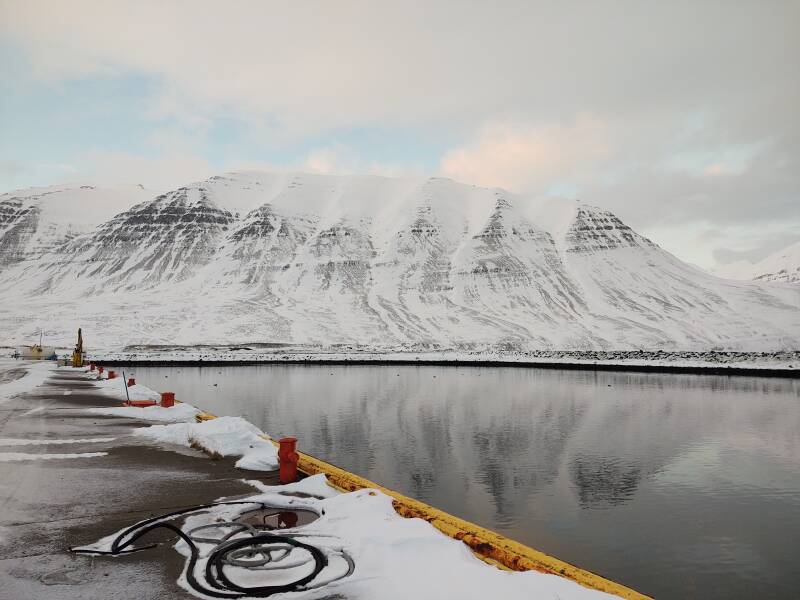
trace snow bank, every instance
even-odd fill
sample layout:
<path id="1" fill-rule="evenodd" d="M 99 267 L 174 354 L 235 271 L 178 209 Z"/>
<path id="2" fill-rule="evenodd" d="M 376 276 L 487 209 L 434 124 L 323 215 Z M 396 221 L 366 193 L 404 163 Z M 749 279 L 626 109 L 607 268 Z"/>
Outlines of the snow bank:
<path id="1" fill-rule="evenodd" d="M 575 600 L 609 598 L 614 596 L 585 588 L 567 579 L 534 571 L 522 572 L 503 571 L 481 561 L 462 543 L 443 535 L 422 519 L 404 519 L 393 510 L 391 498 L 377 490 L 364 490 L 341 494 L 327 486 L 324 475 L 317 475 L 287 486 L 268 486 L 257 484 L 262 493 L 242 500 L 266 503 L 277 508 L 310 510 L 320 515 L 318 519 L 304 526 L 274 531 L 278 534 L 290 534 L 299 541 L 314 545 L 326 555 L 328 563 L 315 582 L 327 581 L 345 574 L 348 568 L 342 557 L 342 550 L 354 560 L 355 568 L 351 575 L 328 584 L 318 589 L 291 593 L 292 598 L 304 599 L 334 597 L 392 600 L 453 598 L 483 600 L 487 598 Z M 240 507 L 219 506 L 187 517 L 181 528 L 187 532 L 193 528 L 236 519 L 242 511 Z M 247 574 L 247 585 L 271 585 L 285 573 L 257 569 Z M 117 533 L 98 541 L 91 549 L 107 551 Z M 203 572 L 209 547 L 204 545 L 196 567 L 197 574 Z M 188 547 L 180 541 L 174 548 L 188 559 Z M 191 592 L 183 572 L 178 583 Z"/>
<path id="2" fill-rule="evenodd" d="M 1 404 L 16 396 L 30 391 L 45 381 L 48 375 L 56 368 L 56 364 L 52 361 L 40 361 L 31 363 L 12 363 L 8 368 L 25 368 L 27 372 L 23 377 L 0 385 L 0 404 Z"/>
<path id="3" fill-rule="evenodd" d="M 211 454 L 242 457 L 235 463 L 237 467 L 250 470 L 273 470 L 278 468 L 277 450 L 262 431 L 241 417 L 222 417 L 201 423 L 196 423 L 195 418 L 201 411 L 188 403 L 178 403 L 168 408 L 156 406 L 142 408 L 125 406 L 115 407 L 104 407 L 87 409 L 88 413 L 167 423 L 167 425 L 155 425 L 134 430 L 133 435 L 152 439 L 160 442 L 201 448 Z M 124 382 L 121 377 L 110 380 L 97 380 L 97 385 L 106 393 L 122 400 L 126 399 Z M 145 386 L 137 384 L 128 388 L 131 399 L 160 399 L 160 394 Z"/>
<path id="4" fill-rule="evenodd" d="M 132 400 L 160 400 L 161 394 L 146 386 L 139 384 L 129 387 L 126 396 L 125 381 L 122 377 L 117 377 L 113 379 L 98 379 L 96 383 L 102 392 L 125 401 L 128 397 Z"/>
<path id="5" fill-rule="evenodd" d="M 165 443 L 199 447 L 212 454 L 223 456 L 242 456 L 235 466 L 240 468 L 254 470 L 273 470 L 278 467 L 277 450 L 273 444 L 262 437 L 264 433 L 243 418 L 226 416 L 199 423 L 177 423 L 169 425 L 156 425 L 135 430 L 134 435 L 148 438 Z"/>
<path id="6" fill-rule="evenodd" d="M 131 418 L 149 421 L 168 423 L 182 423 L 195 420 L 196 415 L 202 412 L 190 404 L 180 402 L 169 408 L 163 408 L 158 405 L 144 408 L 123 406 L 117 407 L 107 407 L 87 409 L 89 413 L 111 416 Z M 123 378 L 119 377 L 112 379 L 96 379 L 96 384 L 102 392 L 124 402 L 128 397 L 132 400 L 149 400 L 160 401 L 160 394 L 148 387 L 140 384 L 128 387 L 127 396 L 125 389 L 125 382 Z"/>
<path id="7" fill-rule="evenodd" d="M 123 406 L 117 407 L 107 407 L 86 409 L 90 413 L 104 415 L 137 419 L 156 422 L 171 423 L 183 423 L 195 420 L 195 416 L 201 412 L 197 408 L 185 403 L 178 403 L 173 406 L 168 408 L 163 408 L 158 405 L 144 408 Z"/>
<path id="8" fill-rule="evenodd" d="M 293 483 L 275 486 L 268 485 L 258 480 L 243 480 L 244 482 L 265 493 L 274 493 L 278 491 L 282 494 L 292 494 L 296 493 L 303 494 L 320 499 L 330 498 L 340 495 L 341 492 L 327 483 L 327 477 L 323 474 L 317 474 L 298 481 Z"/>
<path id="9" fill-rule="evenodd" d="M 584 588 L 569 580 L 532 571 L 519 573 L 502 571 L 481 561 L 462 543 L 445 536 L 423 520 L 401 518 L 392 507 L 392 498 L 378 491 L 361 490 L 319 501 L 326 514 L 308 527 L 320 533 L 334 536 L 342 541 L 357 565 L 353 576 L 330 585 L 329 593 L 337 592 L 346 597 L 394 599 L 487 598 L 608 598 L 612 596 Z"/>

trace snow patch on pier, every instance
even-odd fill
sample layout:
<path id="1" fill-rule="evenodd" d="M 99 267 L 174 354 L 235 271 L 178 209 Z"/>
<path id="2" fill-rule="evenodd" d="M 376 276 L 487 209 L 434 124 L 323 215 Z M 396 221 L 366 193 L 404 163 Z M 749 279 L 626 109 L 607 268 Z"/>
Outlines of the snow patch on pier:
<path id="1" fill-rule="evenodd" d="M 106 456 L 108 452 L 94 452 L 90 453 L 57 453 L 49 454 L 27 453 L 0 453 L 0 462 L 9 462 L 29 460 L 69 459 L 88 458 Z"/>
<path id="2" fill-rule="evenodd" d="M 585 588 L 568 579 L 535 571 L 517 572 L 503 571 L 480 560 L 461 542 L 443 535 L 424 520 L 400 517 L 394 510 L 391 497 L 377 490 L 366 489 L 342 494 L 328 486 L 324 475 L 319 474 L 289 485 L 269 486 L 259 482 L 249 482 L 259 489 L 260 494 L 236 500 L 264 504 L 287 510 L 310 510 L 321 516 L 305 526 L 273 530 L 276 535 L 290 535 L 297 540 L 318 547 L 329 561 L 319 578 L 322 582 L 341 576 L 348 566 L 341 560 L 342 550 L 351 557 L 355 566 L 353 573 L 317 589 L 292 592 L 291 597 L 301 599 L 334 597 L 394 600 L 456 598 L 482 600 L 486 598 L 532 598 L 574 600 L 612 598 L 616 596 Z M 185 533 L 198 527 L 237 520 L 243 509 L 222 505 L 188 516 L 181 527 Z M 248 585 L 272 585 L 287 577 L 279 571 L 260 570 L 248 573 Z M 121 530 L 83 549 L 93 551 L 108 551 Z M 208 547 L 203 545 L 194 571 L 200 573 L 205 569 Z M 188 584 L 185 571 L 177 582 L 187 591 L 197 595 Z M 174 548 L 188 560 L 189 548 L 180 541 Z M 230 539 L 236 539 L 250 534 L 243 531 Z"/>
<path id="3" fill-rule="evenodd" d="M 126 391 L 126 380 L 122 377 L 116 377 L 113 379 L 97 379 L 97 386 L 105 393 L 116 398 L 123 400 L 129 399 L 132 400 L 153 400 L 158 401 L 161 397 L 159 393 L 146 386 L 139 384 L 127 387 L 127 394 Z"/>
<path id="4" fill-rule="evenodd" d="M 13 446 L 36 445 L 55 445 L 81 443 L 100 443 L 113 441 L 115 437 L 101 437 L 97 438 L 89 438 L 45 439 L 30 439 L 8 438 L 0 438 L 0 446 Z"/>
<path id="5" fill-rule="evenodd" d="M 23 377 L 0 385 L 0 404 L 2 404 L 10 399 L 19 395 L 30 391 L 44 382 L 48 375 L 56 368 L 56 364 L 51 361 L 42 361 L 28 364 L 8 361 L 1 367 L 10 368 L 25 368 L 27 372 Z"/>
<path id="6" fill-rule="evenodd" d="M 144 437 L 160 442 L 200 448 L 208 453 L 223 456 L 241 456 L 235 465 L 243 469 L 272 471 L 278 467 L 277 450 L 262 431 L 241 417 L 226 416 L 199 423 L 176 423 L 169 425 L 159 425 L 138 429 L 132 433 L 136 436 Z"/>
<path id="7" fill-rule="evenodd" d="M 126 406 L 94 408 L 87 409 L 87 412 L 94 414 L 143 420 L 147 421 L 167 423 L 184 423 L 188 421 L 194 421 L 196 415 L 201 412 L 197 408 L 185 403 L 180 403 L 168 408 L 163 408 L 157 405 L 143 408 Z"/>

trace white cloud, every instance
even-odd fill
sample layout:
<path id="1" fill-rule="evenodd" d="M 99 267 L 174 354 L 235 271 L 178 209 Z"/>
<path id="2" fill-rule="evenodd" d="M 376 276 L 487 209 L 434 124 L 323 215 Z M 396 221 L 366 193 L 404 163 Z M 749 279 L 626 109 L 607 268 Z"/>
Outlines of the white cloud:
<path id="1" fill-rule="evenodd" d="M 286 131 L 305 132 L 348 125 L 434 123 L 456 129 L 471 123 L 536 115 L 538 121 L 571 117 L 578 113 L 638 112 L 662 105 L 682 110 L 723 106 L 737 110 L 766 95 L 780 112 L 797 92 L 796 61 L 800 48 L 794 25 L 800 18 L 800 5 L 787 3 L 765 9 L 760 3 L 661 5 L 603 3 L 554 4 L 510 2 L 501 5 L 439 2 L 422 4 L 341 2 L 291 3 L 251 2 L 222 3 L 197 1 L 189 3 L 6 0 L 0 8 L 0 27 L 5 38 L 16 42 L 27 51 L 34 74 L 46 82 L 126 71 L 152 75 L 164 84 L 151 110 L 193 120 L 223 109 L 258 118 L 268 112 Z"/>
<path id="2" fill-rule="evenodd" d="M 276 148 L 319 139 L 319 148 L 284 169 L 401 174 L 417 172 L 413 156 L 387 166 L 353 147 L 337 144 L 329 133 L 380 126 L 382 131 L 405 131 L 455 142 L 442 158 L 440 171 L 457 179 L 521 190 L 576 189 L 584 201 L 606 206 L 637 227 L 655 231 L 684 230 L 671 237 L 682 257 L 705 263 L 724 240 L 706 241 L 693 234 L 712 223 L 733 235 L 739 226 L 750 229 L 754 240 L 767 222 L 795 226 L 800 185 L 800 76 L 799 3 L 620 3 L 610 2 L 399 3 L 313 2 L 309 3 L 233 2 L 138 2 L 6 0 L 0 4 L 0 36 L 24 54 L 31 76 L 48 85 L 90 77 L 137 75 L 147 79 L 155 89 L 149 104 L 140 108 L 154 121 L 173 121 L 178 127 L 149 134 L 153 155 L 144 157 L 122 152 L 87 152 L 62 159 L 87 177 L 171 187 L 221 171 L 261 163 L 258 156 L 230 157 L 222 164 L 208 162 L 195 140 L 211 144 L 206 133 L 223 116 L 250 123 L 253 136 Z"/>
<path id="3" fill-rule="evenodd" d="M 420 166 L 411 164 L 394 163 L 366 160 L 351 148 L 343 144 L 335 144 L 330 146 L 313 150 L 308 154 L 304 161 L 289 167 L 293 170 L 306 171 L 331 174 L 352 174 L 356 173 L 389 176 L 405 176 L 420 175 L 424 173 L 424 169 Z"/>
<path id="4" fill-rule="evenodd" d="M 161 154 L 142 155 L 120 152 L 87 153 L 79 158 L 78 166 L 71 169 L 67 179 L 74 181 L 86 181 L 104 185 L 127 184 L 141 184 L 147 188 L 157 190 L 169 190 L 225 172 L 247 170 L 330 173 L 366 173 L 388 176 L 420 175 L 421 171 L 409 165 L 397 165 L 363 161 L 343 144 L 313 150 L 303 159 L 293 162 L 281 164 L 243 159 L 231 159 L 222 164 L 213 164 L 199 155 L 191 152 L 185 139 L 164 134 L 164 147 L 172 149 Z"/>
<path id="5" fill-rule="evenodd" d="M 800 239 L 800 223 L 771 222 L 754 229 L 745 225 L 721 225 L 707 220 L 699 220 L 679 227 L 661 226 L 643 228 L 642 233 L 679 257 L 709 270 L 715 270 L 725 265 L 743 260 L 753 262 Z M 735 239 L 736 248 L 730 249 L 725 246 Z"/>
<path id="6" fill-rule="evenodd" d="M 91 152 L 82 156 L 75 173 L 70 176 L 71 179 L 106 185 L 127 184 L 141 184 L 146 188 L 163 191 L 176 188 L 191 182 L 205 179 L 217 173 L 219 169 L 201 157 L 191 154 L 168 153 L 160 156 L 143 156 L 120 152 Z"/>
<path id="7" fill-rule="evenodd" d="M 739 174 L 742 172 L 727 164 L 720 162 L 710 164 L 703 169 L 703 173 L 707 175 L 714 176 L 721 176 L 733 174 Z"/>
<path id="8" fill-rule="evenodd" d="M 607 124 L 601 120 L 587 116 L 581 116 L 569 124 L 531 126 L 518 123 L 495 123 L 485 126 L 476 137 L 465 145 L 447 152 L 441 162 L 441 172 L 454 179 L 485 186 L 499 186 L 515 190 L 542 189 L 566 180 L 585 180 L 588 171 L 594 171 L 614 157 L 614 147 Z"/>
<path id="9" fill-rule="evenodd" d="M 78 171 L 73 165 L 58 163 L 27 163 L 16 160 L 10 161 L 0 161 L 0 193 L 30 186 L 32 182 L 38 185 L 45 185 L 73 178 Z"/>

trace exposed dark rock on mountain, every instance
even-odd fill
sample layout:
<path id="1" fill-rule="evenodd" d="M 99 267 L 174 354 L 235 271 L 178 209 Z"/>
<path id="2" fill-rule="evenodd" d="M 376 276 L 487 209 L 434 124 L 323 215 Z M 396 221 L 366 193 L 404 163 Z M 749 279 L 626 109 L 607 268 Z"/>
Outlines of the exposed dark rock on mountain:
<path id="1" fill-rule="evenodd" d="M 43 328 L 51 338 L 68 341 L 79 324 L 106 344 L 232 342 L 357 343 L 383 347 L 402 344 L 467 348 L 544 349 L 706 349 L 779 350 L 800 347 L 800 290 L 797 286 L 721 280 L 680 261 L 603 209 L 564 200 L 527 197 L 436 178 L 426 180 L 253 173 L 238 173 L 214 178 L 160 195 L 131 196 L 125 208 L 98 221 L 99 197 L 122 204 L 111 191 L 79 188 L 0 196 L 0 255 L 2 343 L 15 343 Z M 62 211 L 65 193 L 73 210 Z"/>

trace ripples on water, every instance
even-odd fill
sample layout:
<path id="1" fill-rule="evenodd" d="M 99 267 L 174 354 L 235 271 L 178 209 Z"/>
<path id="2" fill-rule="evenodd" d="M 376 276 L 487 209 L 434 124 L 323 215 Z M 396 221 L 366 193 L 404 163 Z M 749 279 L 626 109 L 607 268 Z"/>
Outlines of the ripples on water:
<path id="1" fill-rule="evenodd" d="M 176 391 L 177 397 L 218 414 L 241 415 L 274 436 L 297 435 L 301 449 L 380 483 L 508 535 L 544 551 L 661 598 L 798 597 L 800 542 L 800 381 L 743 377 L 538 370 L 507 368 L 324 366 L 275 365 L 254 367 L 136 368 L 137 379 L 155 389 Z"/>

